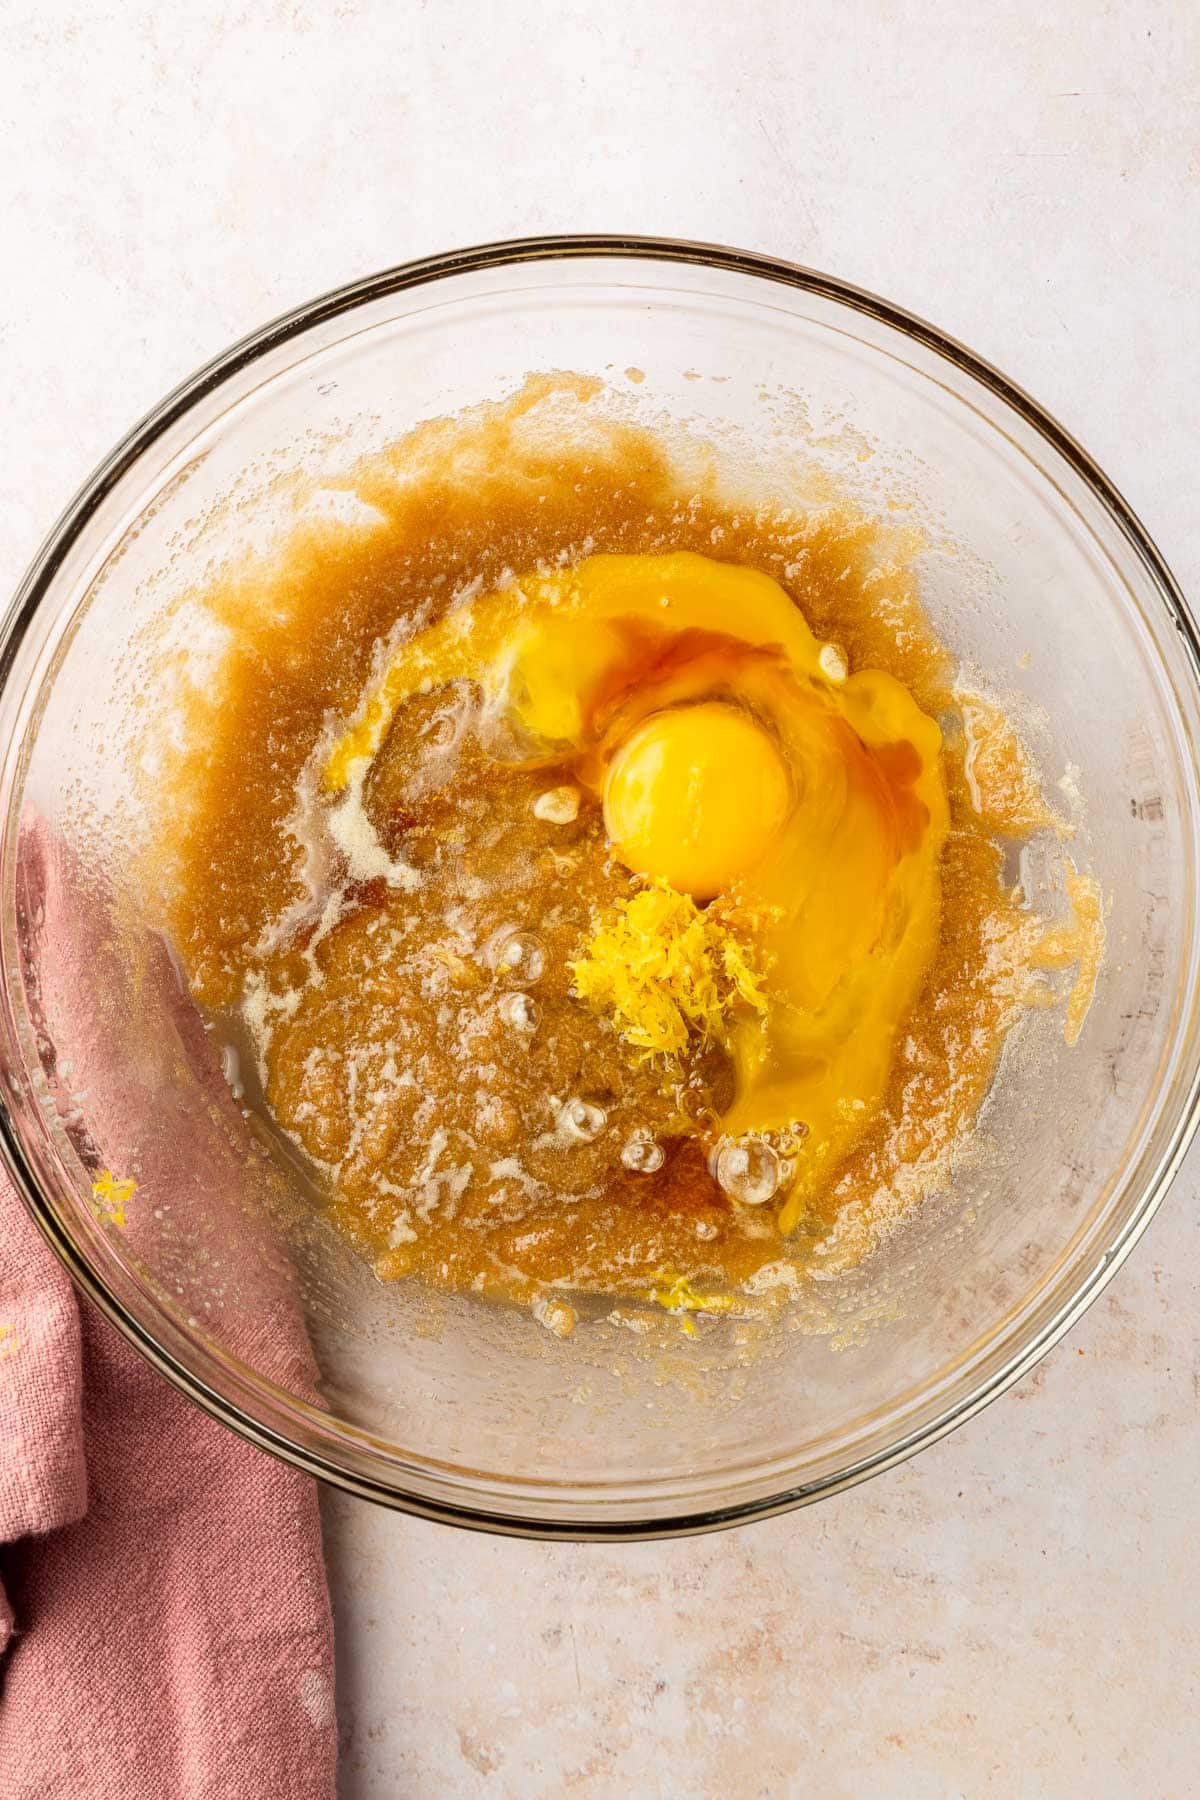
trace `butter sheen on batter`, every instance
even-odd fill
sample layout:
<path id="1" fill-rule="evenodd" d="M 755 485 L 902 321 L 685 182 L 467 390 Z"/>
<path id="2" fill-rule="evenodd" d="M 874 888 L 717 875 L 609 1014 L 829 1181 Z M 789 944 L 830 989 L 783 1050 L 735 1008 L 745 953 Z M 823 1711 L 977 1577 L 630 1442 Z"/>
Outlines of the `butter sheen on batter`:
<path id="1" fill-rule="evenodd" d="M 779 1215 L 780 1231 L 794 1229 L 808 1194 L 874 1116 L 886 1086 L 895 1034 L 929 970 L 938 937 L 940 858 L 948 820 L 938 728 L 894 677 L 876 669 L 848 674 L 839 650 L 816 639 L 795 604 L 776 582 L 752 569 L 680 552 L 665 556 L 593 556 L 560 573 L 524 577 L 458 610 L 402 646 L 368 700 L 361 720 L 338 740 L 325 765 L 325 785 L 336 793 L 377 753 L 398 707 L 415 694 L 467 681 L 480 695 L 481 710 L 509 726 L 516 767 L 563 766 L 603 803 L 605 831 L 622 863 L 707 901 L 726 893 L 739 907 L 767 996 L 762 1011 L 732 1004 L 717 1039 L 734 1064 L 734 1095 L 720 1125 L 725 1137 L 786 1131 L 801 1140 Z"/>
<path id="2" fill-rule="evenodd" d="M 188 599 L 220 627 L 224 651 L 203 681 L 180 684 L 181 728 L 156 744 L 158 835 L 151 875 L 196 1000 L 242 1053 L 253 1117 L 305 1168 L 312 1202 L 381 1275 L 528 1305 L 551 1330 L 568 1331 L 582 1300 L 648 1302 L 701 1320 L 756 1310 L 765 1285 L 853 1264 L 949 1176 L 950 1162 L 993 1078 L 1004 1039 L 1035 991 L 1045 925 L 1004 882 L 1004 846 L 1050 824 L 1019 742 L 999 712 L 987 713 L 986 754 L 952 688 L 949 657 L 925 621 L 904 544 L 852 508 L 741 505 L 688 478 L 653 434 L 594 416 L 595 383 L 546 376 L 503 404 L 428 425 L 358 468 L 350 485 L 367 523 L 313 516 L 271 561 L 221 572 Z M 1100 924 L 1082 949 L 1065 927 L 1039 966 L 1096 971 Z M 1087 1013 L 1081 975 L 1072 998 L 1072 1032 Z"/>

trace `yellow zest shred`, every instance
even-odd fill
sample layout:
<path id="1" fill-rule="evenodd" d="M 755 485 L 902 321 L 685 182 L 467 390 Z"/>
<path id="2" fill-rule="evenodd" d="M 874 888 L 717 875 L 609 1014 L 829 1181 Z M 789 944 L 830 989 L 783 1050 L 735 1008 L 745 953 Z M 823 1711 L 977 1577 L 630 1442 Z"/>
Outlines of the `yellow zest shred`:
<path id="1" fill-rule="evenodd" d="M 668 1270 L 660 1270 L 655 1279 L 656 1284 L 650 1291 L 648 1297 L 652 1302 L 669 1312 L 685 1315 L 692 1312 L 701 1312 L 719 1314 L 736 1312 L 741 1308 L 738 1299 L 730 1294 L 708 1294 L 697 1292 L 684 1274 Z"/>
<path id="2" fill-rule="evenodd" d="M 624 1040 L 649 1055 L 680 1056 L 694 1037 L 706 1042 L 722 1042 L 727 1032 L 727 1011 L 738 1002 L 763 1015 L 768 1010 L 762 980 L 747 948 L 716 904 L 703 912 L 691 897 L 654 878 L 637 892 L 606 909 L 593 920 L 592 934 L 582 955 L 570 965 L 576 995 L 601 1012 L 607 1012 Z"/>
<path id="3" fill-rule="evenodd" d="M 92 1193 L 97 1216 L 110 1221 L 122 1229 L 126 1224 L 126 1206 L 137 1186 L 132 1178 L 117 1179 L 107 1167 L 98 1179 L 92 1183 Z"/>

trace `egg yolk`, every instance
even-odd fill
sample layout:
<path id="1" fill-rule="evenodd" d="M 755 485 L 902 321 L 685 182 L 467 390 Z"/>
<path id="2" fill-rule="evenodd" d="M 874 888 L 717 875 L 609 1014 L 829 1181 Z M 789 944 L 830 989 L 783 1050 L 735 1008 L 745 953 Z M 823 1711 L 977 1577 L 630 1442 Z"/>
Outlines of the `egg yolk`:
<path id="1" fill-rule="evenodd" d="M 613 755 L 602 792 L 605 827 L 618 857 L 634 872 L 661 878 L 699 901 L 710 900 L 763 860 L 789 808 L 789 782 L 784 762 L 770 735 L 747 712 L 723 702 L 703 702 L 653 715 L 630 733 Z"/>
<path id="2" fill-rule="evenodd" d="M 940 936 L 940 860 L 948 823 L 939 729 L 898 681 L 878 669 L 849 672 L 839 648 L 819 642 L 789 594 L 761 572 L 683 552 L 668 556 L 599 555 L 480 596 L 402 645 L 325 763 L 324 783 L 332 795 L 362 779 L 405 698 L 453 682 L 470 682 L 480 694 L 482 722 L 502 725 L 500 759 L 572 768 L 579 783 L 601 798 L 612 849 L 631 869 L 705 903 L 720 897 L 735 907 L 763 984 L 765 1006 L 732 1000 L 723 1015 L 719 1039 L 734 1064 L 735 1096 L 720 1126 L 727 1136 L 780 1133 L 801 1146 L 777 1222 L 787 1233 L 881 1106 L 899 1032 L 930 967 Z"/>

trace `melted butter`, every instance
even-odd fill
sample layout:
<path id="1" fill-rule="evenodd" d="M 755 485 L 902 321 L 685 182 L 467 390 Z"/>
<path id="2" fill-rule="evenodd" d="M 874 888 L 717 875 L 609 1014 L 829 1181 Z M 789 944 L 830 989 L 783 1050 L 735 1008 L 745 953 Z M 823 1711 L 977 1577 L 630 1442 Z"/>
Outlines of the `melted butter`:
<path id="1" fill-rule="evenodd" d="M 964 734 L 962 770 L 974 809 L 982 824 L 997 835 L 1027 835 L 1044 828 L 1060 829 L 1060 821 L 1046 803 L 1036 771 L 1025 752 L 1013 724 L 997 704 L 977 693 L 961 687 L 955 694 Z"/>
<path id="2" fill-rule="evenodd" d="M 1056 971 L 1075 969 L 1075 977 L 1067 998 L 1064 1014 L 1064 1038 L 1069 1047 L 1076 1043 L 1091 1005 L 1103 960 L 1106 939 L 1101 891 L 1094 876 L 1079 872 L 1068 858 L 1065 863 L 1064 883 L 1071 914 L 1066 921 L 1049 929 L 1033 951 L 1033 967 Z"/>

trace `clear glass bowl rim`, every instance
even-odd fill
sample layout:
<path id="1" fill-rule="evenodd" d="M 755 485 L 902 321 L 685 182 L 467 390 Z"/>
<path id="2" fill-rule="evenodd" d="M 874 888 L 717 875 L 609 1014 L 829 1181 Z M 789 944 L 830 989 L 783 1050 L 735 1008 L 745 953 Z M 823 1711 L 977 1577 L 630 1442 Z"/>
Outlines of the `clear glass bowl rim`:
<path id="1" fill-rule="evenodd" d="M 87 479 L 46 536 L 0 623 L 0 690 L 7 685 L 23 639 L 65 559 L 106 497 L 147 451 L 198 403 L 260 358 L 311 328 L 376 300 L 450 277 L 522 264 L 604 258 L 691 265 L 780 284 L 832 301 L 894 330 L 937 355 L 987 389 L 1062 457 L 1106 512 L 1158 594 L 1185 648 L 1193 678 L 1200 689 L 1200 634 L 1183 594 L 1139 516 L 1075 438 L 1016 383 L 936 326 L 863 288 L 807 267 L 763 254 L 691 240 L 616 234 L 542 235 L 471 246 L 404 263 L 329 291 L 250 333 L 183 381 L 129 431 Z M 666 1516 L 589 1521 L 503 1514 L 421 1495 L 347 1470 L 252 1416 L 176 1358 L 126 1306 L 81 1254 L 39 1185 L 0 1095 L 0 1154 L 30 1215 L 76 1284 L 144 1358 L 208 1414 L 276 1457 L 357 1496 L 434 1521 L 509 1535 L 589 1541 L 638 1540 L 701 1533 L 775 1515 L 838 1492 L 902 1462 L 972 1417 L 1026 1374 L 1099 1296 L 1147 1227 L 1177 1173 L 1200 1120 L 1200 1070 L 1194 1070 L 1166 1153 L 1106 1256 L 1044 1326 L 986 1381 L 904 1437 L 832 1476 L 743 1503 Z"/>

